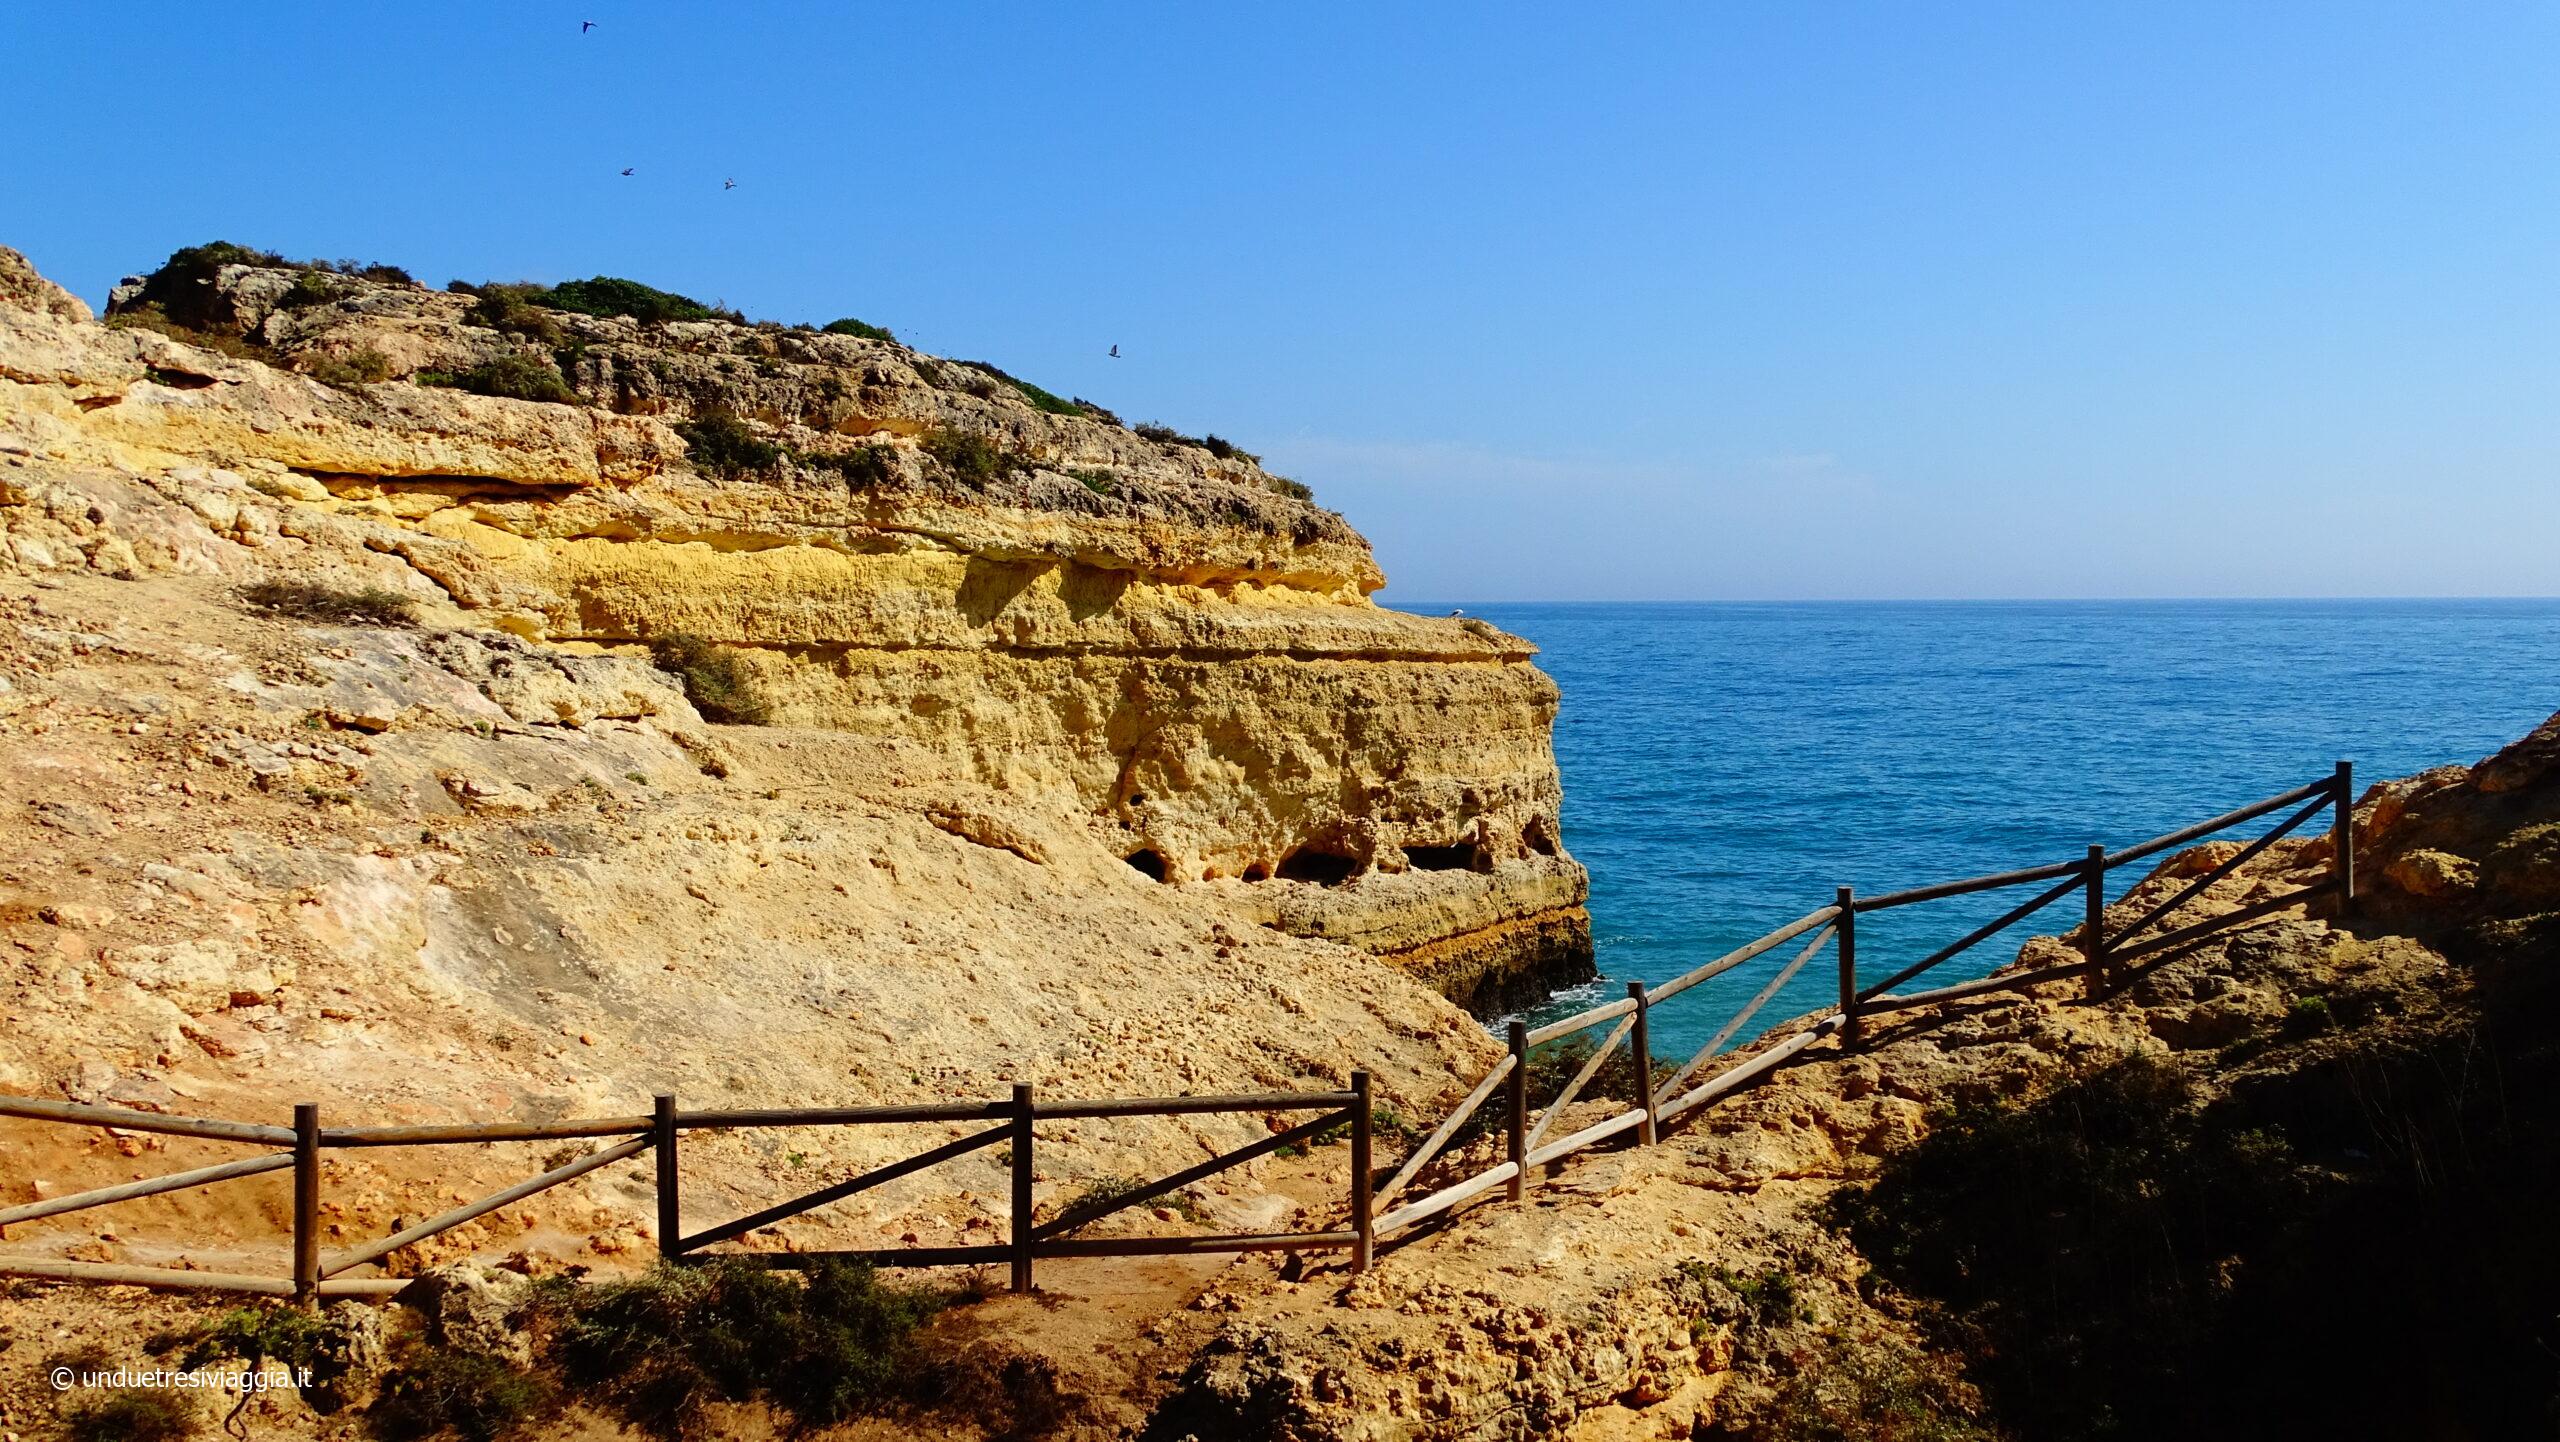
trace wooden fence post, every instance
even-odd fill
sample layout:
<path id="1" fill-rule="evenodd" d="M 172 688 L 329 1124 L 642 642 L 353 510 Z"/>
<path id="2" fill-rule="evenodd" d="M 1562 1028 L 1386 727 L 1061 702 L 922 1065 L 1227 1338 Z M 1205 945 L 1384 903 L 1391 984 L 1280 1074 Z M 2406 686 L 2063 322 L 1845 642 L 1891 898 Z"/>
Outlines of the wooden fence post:
<path id="1" fill-rule="evenodd" d="M 1350 1211 L 1351 1230 L 1356 1234 L 1351 1271 L 1355 1274 L 1365 1273 L 1372 1263 L 1374 1248 L 1372 1130 L 1373 1108 L 1370 1073 L 1362 1069 L 1351 1072 L 1350 1088 L 1355 1098 L 1352 1123 L 1350 1168 L 1351 1174 Z"/>
<path id="2" fill-rule="evenodd" d="M 1861 1045 L 1862 1037 L 1856 975 L 1854 889 L 1848 885 L 1837 888 L 1835 903 L 1837 909 L 1836 932 L 1841 1010 L 1843 1019 L 1842 1045 L 1848 1049 Z"/>
<path id="3" fill-rule="evenodd" d="M 2353 913 L 2356 890 L 2353 849 L 2353 822 L 2354 790 L 2352 761 L 2342 759 L 2336 763 L 2334 779 L 2333 854 L 2333 873 L 2336 881 L 2338 915 L 2343 918 Z"/>
<path id="4" fill-rule="evenodd" d="M 1018 1082 L 1012 1088 L 1011 1185 L 1011 1291 L 1025 1294 L 1033 1289 L 1033 1126 L 1035 1114 L 1032 1085 Z"/>
<path id="5" fill-rule="evenodd" d="M 680 1179 L 676 1119 L 676 1097 L 672 1094 L 659 1094 L 654 1097 L 653 1134 L 659 1250 L 663 1259 L 673 1262 L 680 1254 Z"/>
<path id="6" fill-rule="evenodd" d="M 295 1301 L 306 1308 L 317 1306 L 320 1278 L 319 1242 L 320 1148 L 319 1107 L 315 1104 L 297 1104 L 294 1109 L 295 1150 L 294 1157 L 293 1280 Z"/>
<path id="7" fill-rule="evenodd" d="M 1513 1063 L 1507 1081 L 1508 1118 L 1507 1131 L 1507 1157 L 1514 1169 L 1506 1188 L 1507 1199 L 1516 1203 L 1524 1199 L 1528 1124 L 1527 1071 L 1527 1023 L 1514 1019 L 1508 1026 L 1508 1050 Z"/>
<path id="8" fill-rule="evenodd" d="M 1650 1071 L 1649 1020 L 1649 987 L 1639 979 L 1627 982 L 1627 994 L 1635 1007 L 1630 1035 L 1630 1044 L 1637 1104 L 1645 1112 L 1638 1129 L 1639 1145 L 1653 1145 L 1657 1139 L 1657 1122 Z"/>
<path id="9" fill-rule="evenodd" d="M 2085 979 L 2085 995 L 2092 1000 L 2099 999 L 2111 983 L 2105 933 L 2105 846 L 2092 843 L 2087 849 L 2085 868 L 2085 929 L 2088 972 Z"/>

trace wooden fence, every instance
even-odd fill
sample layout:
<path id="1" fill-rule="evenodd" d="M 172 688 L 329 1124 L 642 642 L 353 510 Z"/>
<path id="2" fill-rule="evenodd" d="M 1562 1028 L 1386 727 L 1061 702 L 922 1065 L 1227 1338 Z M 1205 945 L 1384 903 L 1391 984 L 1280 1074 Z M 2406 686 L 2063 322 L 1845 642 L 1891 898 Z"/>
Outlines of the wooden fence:
<path id="1" fill-rule="evenodd" d="M 1030 1291 L 1038 1259 L 1284 1250 L 1347 1250 L 1353 1271 L 1367 1270 L 1379 1243 L 1440 1218 L 1498 1187 L 1517 1202 L 1537 1169 L 1629 1131 L 1650 1145 L 1666 1125 L 1764 1076 L 1824 1037 L 1859 1046 L 1869 1017 L 2077 976 L 2095 997 L 2130 977 L 2135 960 L 2160 957 L 2317 896 L 2335 896 L 2342 913 L 2356 895 L 2351 840 L 2352 766 L 2340 761 L 2332 776 L 2116 852 L 2094 845 L 2074 861 L 1861 897 L 1844 885 L 1831 903 L 1657 987 L 1629 981 L 1625 998 L 1536 1026 L 1510 1022 L 1505 1054 L 1375 1189 L 1370 1076 L 1353 1071 L 1348 1091 L 1050 1101 L 1017 1084 L 1008 1099 L 907 1106 L 686 1111 L 661 1094 L 651 1114 L 583 1120 L 324 1129 L 317 1105 L 296 1105 L 291 1127 L 183 1117 L 46 1099 L 0 1096 L 0 1117 L 249 1144 L 272 1149 L 239 1160 L 0 1209 L 0 1235 L 9 1225 L 290 1168 L 295 1186 L 290 1271 L 283 1277 L 0 1256 L 0 1274 L 162 1288 L 206 1288 L 298 1298 L 390 1295 L 409 1284 L 396 1276 L 348 1277 L 422 1241 L 584 1175 L 650 1153 L 654 1159 L 658 1246 L 672 1263 L 727 1255 L 783 1268 L 834 1256 L 894 1267 L 1008 1264 L 1014 1291 Z M 582 1139 L 610 1145 L 383 1238 L 322 1255 L 321 1153 L 340 1149 Z M 690 1235 L 681 1230 L 681 1141 L 687 1131 L 985 1123 L 985 1128 Z M 721 1243 L 998 1144 L 1009 1151 L 1010 1231 L 1003 1243 L 815 1252 L 720 1252 Z M 1315 1117 L 1138 1188 L 1084 1201 L 1039 1221 L 1032 1197 L 1036 1124 L 1044 1120 L 1302 1111 Z M 1325 1231 L 1085 1238 L 1072 1235 L 1107 1216 L 1160 1199 L 1233 1167 L 1342 1128 L 1348 1132 L 1343 1224 Z M 1915 962 L 1861 985 L 1856 918 L 1876 911 L 2047 882 L 2034 896 Z M 2333 812 L 2333 868 L 2327 880 L 2146 937 L 2173 913 L 2325 809 Z M 2086 899 L 2078 961 L 1904 994 L 1901 986 L 2076 891 Z M 2294 805 L 2291 816 L 2132 922 L 2110 932 L 2104 919 L 2111 871 Z M 1668 999 L 1799 942 L 1746 1002 L 1661 1084 L 1653 1083 L 1650 1013 Z M 1836 948 L 1839 1006 L 1682 1091 L 1828 944 Z M 1506 1095 L 1502 1161 L 1399 1207 L 1394 1203 L 1452 1144 L 1499 1087 Z M 1546 1137 L 1623 1043 L 1639 1101 L 1553 1141 Z M 1574 1075 L 1533 1115 L 1527 1094 L 1532 1049 L 1614 1022 Z"/>
<path id="2" fill-rule="evenodd" d="M 2156 958 L 2318 896 L 2335 895 L 2343 911 L 2355 894 L 2350 824 L 2353 801 L 2352 763 L 2340 761 L 2329 777 L 2115 852 L 2094 844 L 2075 860 L 1864 897 L 1843 885 L 1830 903 L 1657 987 L 1629 981 L 1625 998 L 1538 1025 L 1509 1024 L 1506 1052 L 1402 1164 L 1378 1194 L 1374 1206 L 1386 1209 L 1461 1133 L 1465 1123 L 1503 1087 L 1507 1097 L 1503 1160 L 1376 1218 L 1380 1241 L 1432 1220 L 1499 1186 L 1518 1201 L 1535 1169 L 1632 1129 L 1644 1145 L 1678 1119 L 1769 1074 L 1797 1053 L 1829 1036 L 1850 1048 L 1862 1044 L 1869 1017 L 2068 978 L 2083 978 L 2093 997 L 2123 982 L 2137 959 Z M 1856 932 L 1860 915 L 1962 896 L 2040 884 L 2038 893 L 1942 947 L 1873 981 L 1862 982 Z M 2334 861 L 2329 878 L 2190 925 L 2146 935 L 2180 908 L 2324 810 L 2332 811 Z M 2085 898 L 2080 960 L 1914 992 L 1894 990 L 2076 892 Z M 2105 919 L 2109 875 L 2120 868 L 2297 804 L 2288 818 L 2127 925 L 2110 932 Z M 1655 1007 L 1704 982 L 1780 954 L 1785 957 L 1735 1013 L 1661 1083 L 1652 1083 L 1651 1014 Z M 1689 1085 L 1828 944 L 1836 951 L 1838 1005 L 1693 1086 Z M 1555 1141 L 1542 1140 L 1623 1043 L 1639 1101 Z M 1533 1116 L 1526 1092 L 1532 1049 L 1611 1024 L 1582 1065 Z"/>

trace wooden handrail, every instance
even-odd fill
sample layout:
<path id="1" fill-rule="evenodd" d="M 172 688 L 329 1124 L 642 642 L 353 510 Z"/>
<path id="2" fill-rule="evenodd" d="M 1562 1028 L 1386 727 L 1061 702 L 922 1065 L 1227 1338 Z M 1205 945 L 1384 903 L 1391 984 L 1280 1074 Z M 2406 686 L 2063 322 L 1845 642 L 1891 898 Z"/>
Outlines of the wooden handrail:
<path id="1" fill-rule="evenodd" d="M 1595 1124 L 1543 1148 L 1528 1153 L 1523 1164 L 1527 1169 L 1540 1166 L 1604 1139 L 1640 1125 L 1648 1115 L 1647 1109 L 1639 1106 Z"/>
<path id="2" fill-rule="evenodd" d="M 1586 1062 L 1552 1102 L 1548 1104 L 1527 1134 L 1525 1148 L 1533 1149 L 1564 1108 L 1574 1100 L 1607 1060 L 1617 1045 L 1634 1027 L 1635 1017 L 1630 1013 L 1600 1042 Z"/>
<path id="3" fill-rule="evenodd" d="M 297 1138 L 292 1128 L 167 1115 L 120 1108 L 0 1094 L 0 1115 L 28 1119 L 275 1146 L 293 1146 Z"/>
<path id="4" fill-rule="evenodd" d="M 1858 898 L 1855 910 L 1864 913 L 2068 876 L 2078 877 L 2083 863 L 2073 862 L 2053 864 L 1917 887 Z"/>
<path id="5" fill-rule="evenodd" d="M 426 1220 L 380 1240 L 353 1249 L 324 1264 L 321 1273 L 322 1279 L 378 1260 L 415 1243 L 518 1201 L 649 1149 L 654 1139 L 637 1138 L 562 1166 Z"/>
<path id="6" fill-rule="evenodd" d="M 956 1140 L 721 1225 L 678 1239 L 675 1249 L 680 1253 L 688 1253 L 801 1214 L 1006 1139 L 1012 1130 L 1008 1123 Z"/>
<path id="7" fill-rule="evenodd" d="M 2081 961 L 2060 964 L 2027 972 L 1999 974 L 1924 992 L 1900 996 L 1886 994 L 1865 1004 L 1870 1014 L 1885 1013 L 2079 976 L 2088 971 L 2089 963 Z"/>
<path id="8" fill-rule="evenodd" d="M 1726 1093 L 1766 1072 L 1805 1048 L 1841 1029 L 1843 1019 L 1837 1014 L 1824 1018 L 1811 1027 L 1728 1069 L 1682 1097 L 1660 1106 L 1657 1112 L 1665 1121 Z"/>
<path id="9" fill-rule="evenodd" d="M 2330 797 L 2322 796 L 2208 872 L 2192 881 L 2169 899 L 2154 907 L 2138 920 L 2105 939 L 2104 947 L 2112 951 L 2175 910 L 2216 882 L 2228 876 L 2333 803 Z"/>
<path id="10" fill-rule="evenodd" d="M 1655 1006 L 1682 991 L 1742 964 L 1811 929 L 1836 921 L 1840 913 L 1836 906 L 1823 907 L 1652 990 L 1651 999 Z"/>
<path id="11" fill-rule="evenodd" d="M 1038 1103 L 1034 1112 L 1040 1120 L 1128 1116 L 1163 1116 L 1346 1108 L 1355 1104 L 1357 1096 L 1348 1090 L 1333 1092 L 1234 1094 L 1122 1099 L 1076 1100 Z"/>
<path id="12" fill-rule="evenodd" d="M 1459 1182 L 1407 1205 L 1377 1220 L 1377 1231 L 1382 1236 L 1397 1231 L 1509 1182 L 1521 1169 L 1517 1164 L 1506 1161 L 1476 1176 Z"/>
<path id="13" fill-rule="evenodd" d="M 1507 1055 L 1496 1063 L 1460 1103 L 1408 1157 L 1388 1183 L 1374 1195 L 1374 1206 L 1387 1206 L 1447 1144 L 1462 1124 L 1489 1099 L 1494 1088 L 1503 1082 L 1515 1065 L 1515 1059 Z M 1379 1230 L 1386 1230 L 1382 1221 Z"/>
<path id="14" fill-rule="evenodd" d="M 156 1290 L 215 1290 L 281 1297 L 295 1296 L 296 1285 L 288 1279 L 172 1268 L 25 1258 L 0 1258 L 0 1275 L 139 1287 Z M 324 1280 L 318 1287 L 321 1297 L 389 1297 L 409 1288 L 415 1279 L 367 1279 Z"/>
<path id="15" fill-rule="evenodd" d="M 1883 981 L 1859 990 L 1858 997 L 1861 1004 L 1927 971 L 2041 909 L 2084 887 L 2084 870 L 2075 863 L 2072 876 L 2057 887 L 2051 888 L 1915 963 L 1905 967 Z"/>
<path id="16" fill-rule="evenodd" d="M 647 1115 L 547 1122 L 396 1126 L 322 1130 L 319 1144 L 325 1148 L 351 1148 L 593 1138 L 647 1134 L 652 1128 L 652 1118 Z"/>
<path id="17" fill-rule="evenodd" d="M 2164 934 L 2114 953 L 2114 959 L 2119 963 L 2179 945 L 2300 904 L 2313 897 L 2333 893 L 2339 884 L 2333 879 L 2298 888 Z"/>
<path id="18" fill-rule="evenodd" d="M 296 1162 L 293 1152 L 281 1152 L 135 1181 L 51 1199 L 40 1200 L 0 1210 L 0 1227 L 161 1193 L 289 1168 Z"/>
<path id="19" fill-rule="evenodd" d="M 1668 1079 L 1652 1092 L 1657 1110 L 1664 1099 L 1676 1094 L 1678 1087 L 1738 1032 L 1740 1028 L 1784 987 L 1836 933 L 1836 925 L 1827 925 L 1792 959 L 1702 1047 Z"/>
<path id="20" fill-rule="evenodd" d="M 976 1102 L 829 1108 L 782 1108 L 676 1111 L 673 1124 L 680 1130 L 735 1129 L 779 1127 L 865 1125 L 905 1123 L 998 1120 L 1012 1114 L 1008 1102 Z"/>
<path id="21" fill-rule="evenodd" d="M 1595 1008 L 1547 1023 L 1529 1030 L 1526 1037 L 1527 1045 L 1534 1047 L 1585 1030 L 1602 1022 L 1629 1016 L 1637 1009 L 1633 998 L 1623 998 Z"/>
<path id="22" fill-rule="evenodd" d="M 1326 1129 L 1352 1120 L 1348 1110 L 1326 1115 L 1214 1157 L 1128 1193 L 1066 1209 L 1046 1223 L 1031 1228 L 1034 1243 L 1068 1233 L 1114 1213 L 1152 1201 L 1211 1176 L 1288 1146 L 1308 1141 Z"/>
<path id="23" fill-rule="evenodd" d="M 2333 787 L 2332 778 L 2323 779 L 2190 826 L 2164 834 L 2107 856 L 2107 864 L 2110 869 L 2138 860 L 2276 810 Z"/>

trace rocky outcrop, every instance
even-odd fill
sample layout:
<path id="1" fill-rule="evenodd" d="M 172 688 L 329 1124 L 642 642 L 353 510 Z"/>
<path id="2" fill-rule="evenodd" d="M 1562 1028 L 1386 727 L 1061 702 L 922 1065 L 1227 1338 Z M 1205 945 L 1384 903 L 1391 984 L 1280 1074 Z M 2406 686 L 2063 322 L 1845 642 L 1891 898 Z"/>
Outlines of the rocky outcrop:
<path id="1" fill-rule="evenodd" d="M 1382 578 L 1361 537 L 1230 446 L 1150 438 L 983 367 L 928 358 L 890 341 L 716 320 L 657 323 L 492 305 L 479 296 L 248 264 L 127 285 L 105 328 L 8 253 L 0 256 L 12 305 L 0 317 L 0 404 L 21 455 L 87 477 L 37 494 L 38 466 L 0 484 L 0 562 L 34 570 L 70 562 L 113 574 L 232 567 L 138 495 L 184 505 L 217 539 L 256 549 L 279 537 L 401 562 L 401 583 L 452 619 L 556 646 L 621 650 L 679 633 L 735 649 L 774 721 L 921 747 L 952 773 L 1074 812 L 1089 843 L 1164 881 L 1268 926 L 1368 948 L 1464 1001 L 1516 994 L 1589 974 L 1583 872 L 1560 848 L 1549 732 L 1557 699 L 1527 643 L 1478 622 L 1408 616 L 1369 603 Z M 501 363 L 530 365 L 575 385 L 575 405 L 510 399 L 422 383 Z M 747 438 L 748 457 L 702 461 L 674 428 L 715 417 Z M 230 340 L 231 355 L 172 338 L 169 308 Z"/>
<path id="2" fill-rule="evenodd" d="M 2493 758 L 2374 786 L 2354 813 L 2363 892 L 2351 919 L 2318 901 L 2167 954 L 2103 1004 L 2085 1003 L 2074 981 L 1897 1016 L 1857 1052 L 1827 1042 L 1668 1132 L 1658 1146 L 1589 1154 L 1555 1167 L 1519 1207 L 1489 1201 L 1402 1245 L 1371 1275 L 1238 1276 L 1205 1303 L 1228 1315 L 1157 1412 L 1150 1439 L 1246 1436 L 1295 1442 L 1885 1435 L 2008 1436 L 1963 1376 L 1983 1339 L 1892 1290 L 1894 1256 L 1861 1254 L 1836 1205 L 1966 1110 L 2024 1102 L 2128 1064 L 2150 1065 L 2215 1108 L 2200 1134 L 2270 1168 L 2288 1220 L 2318 1219 L 2301 1256 L 2184 1256 L 2217 1296 L 2255 1279 L 2279 1296 L 2338 1261 L 2318 1229 L 2365 1217 L 2354 1258 L 2390 1252 L 2422 1262 L 2355 1269 L 2340 1316 L 2250 1314 L 2264 1332 L 2318 1335 L 2328 1360 L 2238 1379 L 2272 1411 L 2356 1412 L 2359 1394 L 2308 1370 L 2356 1371 L 2348 1346 L 2406 1360 L 2387 1328 L 2434 1330 L 2443 1312 L 2364 1295 L 2406 1270 L 2466 1314 L 2492 1311 L 2490 1276 L 2516 1293 L 2495 1306 L 2540 1328 L 2554 1255 L 2537 1214 L 2547 1138 L 2560 1132 L 2551 1097 L 2560 919 L 2560 725 L 2560 716 Z M 2279 843 L 2202 894 L 2204 914 L 2231 911 L 2328 875 L 2331 842 L 2324 836 Z M 2108 913 L 2120 927 L 2234 854 L 2239 843 L 2215 842 L 2170 857 Z M 2487 1403 L 2443 1381 L 2403 1407 L 2444 1420 L 2548 1396 L 2527 1384 Z M 2455 1332 L 2438 1366 L 2500 1368 L 2493 1346 L 2532 1340 L 2485 1330 Z M 2104 1186 L 2159 1185 L 2091 1174 L 2053 1179 L 2063 1203 Z M 2062 938 L 2028 941 L 2019 970 L 2075 959 Z M 2427 1097 L 2440 1090 L 2478 1100 L 2479 1115 L 2442 1120 Z M 1488 1139 L 1437 1174 L 1451 1180 L 1499 1160 Z M 2501 1194 L 2489 1158 L 2504 1148 L 2524 1158 Z M 2486 1233 L 2476 1257 L 2443 1241 L 2462 1227 Z M 2126 1331 L 2157 1339 L 2162 1319 L 2145 1312 Z M 2457 1213 L 2413 1232 L 2424 1206 Z M 2225 1419 L 2230 1435 L 2274 1435 Z M 2358 1211 L 2359 1186 L 2385 1199 Z M 1624 1101 L 1587 1105 L 1595 1121 Z M 1964 1257 L 1930 1259 L 1961 1275 Z"/>

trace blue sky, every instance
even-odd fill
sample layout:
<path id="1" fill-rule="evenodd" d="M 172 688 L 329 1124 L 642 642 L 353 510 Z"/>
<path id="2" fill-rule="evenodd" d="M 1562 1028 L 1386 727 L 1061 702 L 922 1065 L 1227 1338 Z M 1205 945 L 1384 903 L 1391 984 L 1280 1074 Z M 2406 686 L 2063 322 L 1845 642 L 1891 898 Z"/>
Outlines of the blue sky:
<path id="1" fill-rule="evenodd" d="M 429 281 L 623 274 L 783 320 L 857 315 L 1139 418 L 1228 435 L 1313 485 L 1375 540 L 1397 596 L 1482 599 L 2549 594 L 2560 590 L 2560 16 L 2551 5 L 1692 3 L 1673 5 L 671 5 L 523 0 L 500 6 L 11 5 L 0 11 L 11 145 L 0 151 L 0 238 L 88 297 L 179 246 L 212 238 L 402 263 Z"/>

